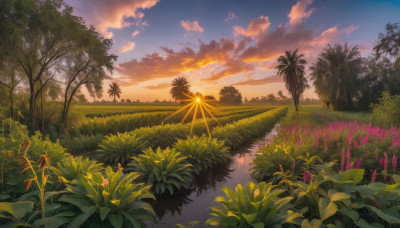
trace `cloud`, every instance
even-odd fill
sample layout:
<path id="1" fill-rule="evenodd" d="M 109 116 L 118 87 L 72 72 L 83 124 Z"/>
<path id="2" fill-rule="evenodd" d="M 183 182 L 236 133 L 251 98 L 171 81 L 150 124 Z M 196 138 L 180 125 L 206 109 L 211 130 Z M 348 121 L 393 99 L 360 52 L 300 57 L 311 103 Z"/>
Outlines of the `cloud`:
<path id="1" fill-rule="evenodd" d="M 137 30 L 136 30 L 130 35 L 133 37 L 137 36 L 140 32 Z"/>
<path id="2" fill-rule="evenodd" d="M 186 31 L 191 32 L 189 31 L 196 32 L 204 32 L 204 28 L 199 25 L 198 21 L 194 21 L 192 22 L 188 20 L 187 21 L 181 20 L 181 25 Z"/>
<path id="3" fill-rule="evenodd" d="M 235 13 L 231 12 L 229 12 L 228 17 L 224 19 L 224 22 L 229 23 L 234 20 L 237 20 L 238 18 L 238 17 Z"/>
<path id="4" fill-rule="evenodd" d="M 258 18 L 251 20 L 250 24 L 248 25 L 247 29 L 242 28 L 244 27 L 238 26 L 234 26 L 233 28 L 235 36 L 241 35 L 249 37 L 255 36 L 265 31 L 269 28 L 270 24 L 269 17 L 265 16 L 259 16 Z"/>
<path id="5" fill-rule="evenodd" d="M 125 45 L 121 46 L 119 50 L 120 53 L 123 53 L 133 50 L 135 46 L 135 43 L 133 42 L 128 41 Z"/>
<path id="6" fill-rule="evenodd" d="M 277 75 L 272 75 L 274 76 L 270 76 L 259 79 L 249 79 L 235 83 L 232 85 L 239 86 L 250 86 L 263 85 L 273 83 L 279 83 L 283 82 L 282 78 Z"/>
<path id="7" fill-rule="evenodd" d="M 151 90 L 155 90 L 167 88 L 171 86 L 171 84 L 169 83 L 160 83 L 156 85 L 153 85 L 145 86 L 143 87 Z"/>
<path id="8" fill-rule="evenodd" d="M 331 27 L 323 31 L 319 37 L 315 37 L 309 44 L 311 46 L 324 46 L 333 41 L 336 41 L 338 37 L 342 36 L 340 35 L 346 34 L 347 36 L 352 32 L 358 29 L 358 26 L 351 25 L 351 26 L 342 29 L 338 29 L 338 25 Z"/>
<path id="9" fill-rule="evenodd" d="M 300 0 L 293 6 L 288 16 L 290 18 L 289 23 L 290 25 L 294 25 L 302 22 L 302 20 L 309 17 L 315 9 L 316 8 L 313 8 L 307 11 L 306 9 L 308 5 L 312 4 L 313 2 L 313 0 Z"/>
<path id="10" fill-rule="evenodd" d="M 87 25 L 94 25 L 99 32 L 105 36 L 110 38 L 113 34 L 108 29 L 119 29 L 133 25 L 130 23 L 125 19 L 132 18 L 138 21 L 135 23 L 148 23 L 141 20 L 144 16 L 142 10 L 149 9 L 156 5 L 159 0 L 92 0 L 76 1 L 68 0 L 74 8 L 75 13 L 85 19 Z"/>

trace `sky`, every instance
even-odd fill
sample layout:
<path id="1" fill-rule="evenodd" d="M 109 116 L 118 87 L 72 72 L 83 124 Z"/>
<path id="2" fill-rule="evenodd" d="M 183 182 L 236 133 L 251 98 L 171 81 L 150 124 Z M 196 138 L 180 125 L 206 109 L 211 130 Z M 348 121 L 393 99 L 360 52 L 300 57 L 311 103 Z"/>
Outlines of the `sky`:
<path id="1" fill-rule="evenodd" d="M 282 80 L 276 73 L 277 58 L 287 50 L 299 49 L 307 61 L 307 70 L 327 44 L 347 43 L 351 46 L 357 45 L 362 55 L 367 56 L 371 53 L 380 32 L 384 32 L 385 24 L 400 22 L 400 0 L 240 0 L 66 0 L 74 9 L 74 14 L 82 17 L 87 25 L 94 25 L 97 31 L 105 37 L 113 39 L 113 46 L 110 52 L 118 56 L 111 79 L 121 85 L 122 93 L 121 98 L 142 101 L 171 99 L 169 92 L 173 79 L 182 76 L 189 80 L 192 92 L 200 92 L 204 95 L 213 95 L 218 98 L 218 92 L 224 86 L 233 85 L 247 98 L 264 96 L 281 90 L 288 94 Z M 312 87 L 304 93 L 304 98 L 318 98 Z M 110 80 L 103 85 L 107 88 Z M 104 94 L 104 99 L 110 99 Z"/>

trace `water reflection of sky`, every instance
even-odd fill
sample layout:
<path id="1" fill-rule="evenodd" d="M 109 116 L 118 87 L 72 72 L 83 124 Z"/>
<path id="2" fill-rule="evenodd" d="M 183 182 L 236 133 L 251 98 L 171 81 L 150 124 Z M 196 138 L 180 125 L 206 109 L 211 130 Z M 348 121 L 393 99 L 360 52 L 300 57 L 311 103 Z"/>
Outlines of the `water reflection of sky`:
<path id="1" fill-rule="evenodd" d="M 216 196 L 223 195 L 221 188 L 223 186 L 234 188 L 239 184 L 245 185 L 250 180 L 254 181 L 250 174 L 251 163 L 257 151 L 259 143 L 264 142 L 265 138 L 262 140 L 257 140 L 248 147 L 237 151 L 232 158 L 231 163 L 225 167 L 218 167 L 208 173 L 200 175 L 202 176 L 196 180 L 195 189 L 187 192 L 181 196 L 173 196 L 158 202 L 158 205 L 154 205 L 156 213 L 158 216 L 158 224 L 148 224 L 149 227 L 159 228 L 172 227 L 179 223 L 186 225 L 190 222 L 196 220 L 201 222 L 194 227 L 203 227 L 204 222 L 209 218 L 210 206 L 215 205 L 213 202 Z"/>

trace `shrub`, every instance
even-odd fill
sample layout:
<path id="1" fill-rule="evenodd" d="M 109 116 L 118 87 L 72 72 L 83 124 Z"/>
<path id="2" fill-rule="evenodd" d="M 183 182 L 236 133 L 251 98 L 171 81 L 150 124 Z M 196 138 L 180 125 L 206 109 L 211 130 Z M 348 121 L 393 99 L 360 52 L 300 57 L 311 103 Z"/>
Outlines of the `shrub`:
<path id="1" fill-rule="evenodd" d="M 188 161 L 192 164 L 194 172 L 197 174 L 203 170 L 205 170 L 214 167 L 214 166 L 223 164 L 229 161 L 230 157 L 229 153 L 228 148 L 224 146 L 224 141 L 216 140 L 218 139 L 208 137 L 204 135 L 202 137 L 198 137 L 194 136 L 193 138 L 188 137 L 185 141 L 181 139 L 175 144 L 174 148 L 185 156 L 186 156 Z"/>
<path id="2" fill-rule="evenodd" d="M 131 173 L 125 176 L 120 169 L 114 173 L 111 167 L 107 167 L 105 171 L 105 176 L 98 172 L 95 173 L 89 172 L 85 175 L 80 175 L 80 181 L 73 182 L 68 183 L 66 189 L 69 193 L 61 197 L 60 201 L 76 206 L 79 210 L 76 210 L 76 217 L 69 223 L 69 227 L 86 227 L 89 225 L 99 226 L 126 227 L 144 227 L 144 221 L 154 221 L 154 212 L 151 206 L 142 200 L 149 199 L 155 199 L 154 195 L 149 191 L 151 186 L 145 186 L 141 183 L 137 184 L 138 173 Z"/>
<path id="3" fill-rule="evenodd" d="M 128 166 L 130 170 L 139 173 L 139 179 L 150 185 L 153 185 L 153 191 L 158 194 L 163 194 L 167 189 L 171 195 L 174 193 L 174 189 L 178 190 L 189 187 L 189 184 L 192 179 L 192 166 L 185 160 L 187 159 L 174 149 L 168 149 L 162 150 L 159 148 L 155 151 L 150 148 L 136 157 L 132 157 L 133 161 Z"/>
<path id="4" fill-rule="evenodd" d="M 83 159 L 82 155 L 78 157 L 70 157 L 65 159 L 57 164 L 57 166 L 50 167 L 50 168 L 59 178 L 62 182 L 67 183 L 76 179 L 81 175 L 85 175 L 89 172 L 95 173 L 100 171 L 103 169 L 102 164 L 103 163 L 98 163 L 95 161 L 91 161 L 87 158 Z"/>
<path id="5" fill-rule="evenodd" d="M 117 135 L 112 135 L 106 136 L 104 140 L 99 144 L 99 148 L 96 152 L 95 156 L 98 160 L 107 164 L 113 165 L 117 165 L 119 163 L 122 165 L 126 165 L 129 161 L 131 156 L 139 154 L 143 148 L 143 144 L 136 135 L 125 132 L 126 133 L 117 133 Z"/>
<path id="6" fill-rule="evenodd" d="M 373 120 L 377 123 L 384 126 L 396 126 L 396 127 L 400 126 L 400 95 L 390 96 L 391 95 L 387 92 L 383 92 L 378 104 L 372 104 L 371 106 L 373 109 Z"/>
<path id="7" fill-rule="evenodd" d="M 215 226 L 234 227 L 282 227 L 282 225 L 289 223 L 296 223 L 295 219 L 302 215 L 286 209 L 290 206 L 289 202 L 295 198 L 291 197 L 276 198 L 285 192 L 284 190 L 280 190 L 271 184 L 263 182 L 256 184 L 252 182 L 249 182 L 244 188 L 240 184 L 236 186 L 235 191 L 227 187 L 223 186 L 221 190 L 225 193 L 226 197 L 220 196 L 216 197 L 214 201 L 222 204 L 222 207 L 216 206 L 210 208 L 213 212 L 209 215 L 213 216 L 205 222 L 206 224 Z"/>

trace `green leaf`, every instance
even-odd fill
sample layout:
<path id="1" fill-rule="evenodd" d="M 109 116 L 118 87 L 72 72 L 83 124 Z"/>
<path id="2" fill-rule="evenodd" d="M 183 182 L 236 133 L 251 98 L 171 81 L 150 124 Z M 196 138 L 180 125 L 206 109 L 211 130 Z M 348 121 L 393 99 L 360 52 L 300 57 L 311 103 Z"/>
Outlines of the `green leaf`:
<path id="1" fill-rule="evenodd" d="M 4 202 L 0 203 L 0 212 L 6 212 L 10 214 L 15 218 L 18 220 L 19 220 L 24 217 L 27 213 L 32 211 L 34 203 L 30 201 L 22 201 L 18 202 Z"/>
<path id="2" fill-rule="evenodd" d="M 255 219 L 257 216 L 257 214 L 255 213 L 250 214 L 246 214 L 242 213 L 243 218 L 245 219 L 248 224 L 252 224 Z"/>
<path id="3" fill-rule="evenodd" d="M 363 178 L 364 174 L 364 169 L 352 169 L 345 171 L 343 174 L 342 181 L 351 181 L 353 185 L 355 185 L 359 183 Z"/>
<path id="4" fill-rule="evenodd" d="M 111 224 L 112 224 L 114 228 L 122 228 L 123 222 L 123 218 L 122 216 L 118 214 L 119 215 L 115 214 L 111 214 L 113 215 L 110 215 L 109 220 Z"/>
<path id="5" fill-rule="evenodd" d="M 342 192 L 337 192 L 339 193 L 334 193 L 331 197 L 331 202 L 341 201 L 349 199 L 351 196 L 347 194 Z"/>
<path id="6" fill-rule="evenodd" d="M 327 199 L 325 198 L 321 198 L 319 201 L 319 209 L 321 220 L 323 221 L 335 214 L 336 214 L 337 210 L 337 206 L 336 204 L 331 202 Z"/>
<path id="7" fill-rule="evenodd" d="M 100 217 L 103 222 L 104 220 L 107 216 L 108 214 L 111 210 L 111 208 L 105 207 L 101 207 L 100 210 Z"/>
<path id="8" fill-rule="evenodd" d="M 92 215 L 96 212 L 97 208 L 94 206 L 88 208 L 81 214 L 70 222 L 67 227 L 68 228 L 74 228 L 79 227 L 85 223 L 91 215 Z"/>

